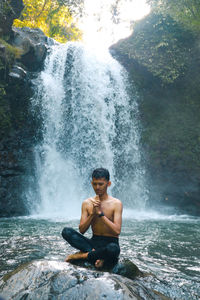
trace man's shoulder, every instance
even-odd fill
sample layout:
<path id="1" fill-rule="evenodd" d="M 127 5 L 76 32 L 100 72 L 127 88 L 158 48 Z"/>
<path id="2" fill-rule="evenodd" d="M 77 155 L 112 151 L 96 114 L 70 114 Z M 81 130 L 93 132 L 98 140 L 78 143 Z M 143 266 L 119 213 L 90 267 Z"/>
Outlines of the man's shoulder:
<path id="1" fill-rule="evenodd" d="M 89 198 L 85 199 L 82 203 L 84 205 L 90 205 L 92 202 L 91 198 Z"/>
<path id="2" fill-rule="evenodd" d="M 118 198 L 117 198 L 110 196 L 109 197 L 111 201 L 112 199 L 113 203 L 120 205 L 122 205 L 121 199 L 120 201 Z"/>

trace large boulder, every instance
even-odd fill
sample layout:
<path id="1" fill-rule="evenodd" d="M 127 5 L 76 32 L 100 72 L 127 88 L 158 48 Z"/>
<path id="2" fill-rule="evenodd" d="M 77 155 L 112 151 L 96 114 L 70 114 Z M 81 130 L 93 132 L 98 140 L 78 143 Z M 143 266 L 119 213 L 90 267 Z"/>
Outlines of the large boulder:
<path id="1" fill-rule="evenodd" d="M 44 261 L 35 261 L 21 266 L 10 274 L 4 276 L 0 283 L 1 295 L 5 300 L 10 299 L 16 300 L 23 299 L 45 300 L 46 299 L 68 299 L 72 300 L 87 299 L 123 299 L 138 300 L 142 299 L 163 300 L 168 298 L 154 291 L 148 289 L 140 282 L 134 281 L 122 276 L 99 271 L 87 270 L 64 262 L 48 261 L 42 260 Z"/>
<path id="2" fill-rule="evenodd" d="M 46 36 L 45 36 L 43 32 L 39 29 L 34 29 L 26 27 L 20 28 L 15 28 L 14 26 L 13 31 L 13 36 L 11 40 L 11 44 L 15 47 L 17 47 L 21 52 L 20 58 L 17 60 L 24 65 L 27 70 L 32 71 L 39 71 L 43 68 L 43 64 L 46 56 L 48 47 L 56 42 Z"/>

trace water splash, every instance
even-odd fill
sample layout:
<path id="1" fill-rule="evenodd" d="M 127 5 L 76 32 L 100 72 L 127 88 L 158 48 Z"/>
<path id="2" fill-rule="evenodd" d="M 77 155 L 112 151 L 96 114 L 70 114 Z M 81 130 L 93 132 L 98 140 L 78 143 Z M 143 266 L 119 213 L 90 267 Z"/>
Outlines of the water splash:
<path id="1" fill-rule="evenodd" d="M 33 106 L 41 111 L 42 127 L 42 142 L 36 147 L 36 164 L 40 198 L 38 213 L 50 215 L 67 215 L 71 217 L 80 214 L 80 202 L 93 193 L 89 183 L 92 169 L 102 166 L 108 168 L 111 174 L 113 195 L 122 199 L 127 207 L 138 206 L 143 208 L 146 200 L 146 191 L 144 187 L 144 171 L 141 165 L 141 158 L 139 148 L 139 138 L 137 120 L 137 96 L 130 98 L 127 92 L 127 76 L 125 71 L 118 62 L 113 59 L 108 52 L 103 55 L 97 56 L 79 43 L 68 43 L 64 45 L 57 45 L 53 46 L 46 60 L 44 70 L 37 79 L 36 95 L 33 101 Z"/>

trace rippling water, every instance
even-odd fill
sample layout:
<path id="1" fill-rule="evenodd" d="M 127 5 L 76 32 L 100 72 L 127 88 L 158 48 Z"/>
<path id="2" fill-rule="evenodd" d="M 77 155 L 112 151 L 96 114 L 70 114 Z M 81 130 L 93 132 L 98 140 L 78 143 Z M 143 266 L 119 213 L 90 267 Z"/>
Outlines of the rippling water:
<path id="1" fill-rule="evenodd" d="M 140 279 L 147 286 L 155 289 L 174 299 L 180 299 L 191 300 L 200 298 L 200 219 L 185 216 L 179 217 L 174 216 L 168 217 L 153 215 L 138 215 L 135 219 L 124 218 L 122 232 L 120 238 L 121 256 L 132 260 L 141 270 L 153 274 L 145 278 Z M 1 226 L 0 245 L 0 259 L 1 257 L 0 272 L 1 276 L 14 269 L 22 263 L 37 259 L 42 259 L 63 261 L 66 255 L 73 250 L 62 238 L 60 234 L 64 226 L 71 226 L 78 230 L 78 220 L 50 219 L 44 219 L 29 217 L 20 218 L 0 219 Z M 85 235 L 90 236 L 90 231 Z M 125 216 L 131 215 L 125 212 Z"/>

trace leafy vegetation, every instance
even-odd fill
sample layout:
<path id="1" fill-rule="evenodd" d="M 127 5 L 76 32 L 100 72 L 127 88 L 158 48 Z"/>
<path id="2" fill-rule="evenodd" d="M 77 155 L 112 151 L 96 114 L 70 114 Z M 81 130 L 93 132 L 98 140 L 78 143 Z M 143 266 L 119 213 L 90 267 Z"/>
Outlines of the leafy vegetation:
<path id="1" fill-rule="evenodd" d="M 81 39 L 81 32 L 76 26 L 74 22 L 73 17 L 68 7 L 60 1 L 54 0 L 23 0 L 25 7 L 19 19 L 15 20 L 13 25 L 17 27 L 21 27 L 40 28 L 46 35 L 55 39 L 59 42 L 73 41 Z"/>
<path id="2" fill-rule="evenodd" d="M 13 46 L 5 41 L 5 40 L 0 38 L 0 44 L 4 45 L 5 46 L 7 58 L 8 58 L 9 55 L 10 59 L 8 59 L 8 61 L 11 60 L 12 63 L 14 59 L 20 58 L 21 54 L 22 54 L 22 50 L 20 48 Z"/>
<path id="3" fill-rule="evenodd" d="M 163 13 L 165 15 L 169 15 L 176 21 L 188 27 L 188 28 L 198 32 L 200 31 L 200 1 L 198 0 L 147 0 L 147 2 L 151 5 L 155 12 L 159 13 Z"/>
<path id="4" fill-rule="evenodd" d="M 117 50 L 132 59 L 136 60 L 140 65 L 144 67 L 152 74 L 161 80 L 162 84 L 170 84 L 177 80 L 179 77 L 183 76 L 190 62 L 190 56 L 187 55 L 191 52 L 191 47 L 194 43 L 194 37 L 189 30 L 185 29 L 176 22 L 168 15 L 164 16 L 160 14 L 151 13 L 149 16 L 135 24 L 134 31 L 131 37 L 127 40 L 123 40 L 117 44 Z"/>

